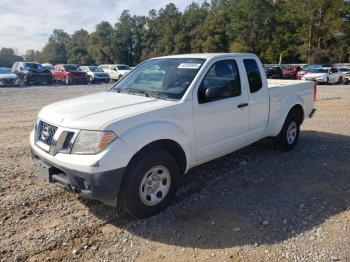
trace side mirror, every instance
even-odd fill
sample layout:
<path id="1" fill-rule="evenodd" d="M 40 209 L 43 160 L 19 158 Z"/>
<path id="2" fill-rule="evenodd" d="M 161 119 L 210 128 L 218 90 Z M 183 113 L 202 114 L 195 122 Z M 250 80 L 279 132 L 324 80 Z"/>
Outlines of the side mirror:
<path id="1" fill-rule="evenodd" d="M 228 81 L 219 81 L 222 83 L 214 85 L 206 86 L 202 83 L 198 91 L 198 99 L 200 104 L 204 103 L 221 99 L 225 97 L 226 97 L 226 93 L 228 84 Z"/>
<path id="2" fill-rule="evenodd" d="M 118 69 L 116 68 L 112 69 L 115 71 L 118 71 Z"/>
<path id="3" fill-rule="evenodd" d="M 23 70 L 23 67 L 18 68 L 21 70 Z"/>

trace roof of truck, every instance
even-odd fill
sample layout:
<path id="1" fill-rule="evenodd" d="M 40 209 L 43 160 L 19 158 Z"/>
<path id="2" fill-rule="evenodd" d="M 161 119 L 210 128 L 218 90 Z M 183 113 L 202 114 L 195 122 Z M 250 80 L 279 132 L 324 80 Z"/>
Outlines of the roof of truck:
<path id="1" fill-rule="evenodd" d="M 167 56 L 157 57 L 154 59 L 161 58 L 198 58 L 205 59 L 217 57 L 228 56 L 237 56 L 237 57 L 241 56 L 245 56 L 245 57 L 249 56 L 256 57 L 256 55 L 255 54 L 247 53 L 195 53 L 193 54 L 185 54 L 173 55 Z"/>

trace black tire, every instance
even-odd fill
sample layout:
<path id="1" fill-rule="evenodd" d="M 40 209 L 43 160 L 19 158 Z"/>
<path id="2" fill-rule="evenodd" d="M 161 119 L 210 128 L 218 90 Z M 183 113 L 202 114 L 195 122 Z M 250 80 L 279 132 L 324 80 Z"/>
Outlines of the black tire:
<path id="1" fill-rule="evenodd" d="M 342 76 L 340 76 L 338 82 L 338 84 L 343 84 L 343 80 Z"/>
<path id="2" fill-rule="evenodd" d="M 122 185 L 119 197 L 121 207 L 131 215 L 138 218 L 143 218 L 153 216 L 167 208 L 171 203 L 175 197 L 177 186 L 177 182 L 179 175 L 179 168 L 176 161 L 172 155 L 165 151 L 160 149 L 150 149 L 139 153 L 132 161 L 127 168 Z M 164 182 L 166 183 L 170 183 L 168 191 L 164 198 L 159 203 L 152 205 L 146 205 L 143 201 L 141 195 L 141 190 L 146 190 L 141 184 L 145 177 L 149 177 L 149 173 L 152 168 L 156 168 L 158 167 L 165 167 L 170 175 L 170 179 Z M 157 198 L 162 198 L 163 196 L 158 197 L 157 193 Z M 164 179 L 160 182 L 163 183 Z"/>
<path id="3" fill-rule="evenodd" d="M 292 150 L 294 148 L 298 141 L 300 133 L 300 126 L 301 122 L 300 117 L 296 112 L 290 112 L 287 117 L 281 130 L 278 136 L 274 138 L 274 143 L 277 148 L 286 151 Z M 294 132 L 291 131 L 294 130 L 293 127 L 295 127 L 295 133 L 294 139 L 292 141 L 290 132 L 294 133 Z M 293 130 L 289 130 L 290 128 Z"/>

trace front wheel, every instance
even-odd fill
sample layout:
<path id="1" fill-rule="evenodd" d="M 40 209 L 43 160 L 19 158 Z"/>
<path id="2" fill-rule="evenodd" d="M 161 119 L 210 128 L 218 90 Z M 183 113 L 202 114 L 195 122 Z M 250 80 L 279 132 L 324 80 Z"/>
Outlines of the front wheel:
<path id="1" fill-rule="evenodd" d="M 279 148 L 286 151 L 292 150 L 294 148 L 298 141 L 300 132 L 300 123 L 299 118 L 298 118 L 296 113 L 292 112 L 287 117 L 280 133 L 279 134 L 274 140 L 275 145 Z"/>
<path id="2" fill-rule="evenodd" d="M 122 208 L 126 210 L 130 214 L 138 218 L 143 218 L 155 215 L 168 207 L 172 201 L 176 193 L 177 184 L 177 180 L 179 173 L 179 169 L 175 159 L 167 152 L 163 150 L 146 150 L 148 151 L 141 152 L 132 162 L 127 169 L 120 194 Z"/>
<path id="3" fill-rule="evenodd" d="M 340 76 L 338 82 L 339 84 L 343 84 L 343 80 L 342 76 Z"/>

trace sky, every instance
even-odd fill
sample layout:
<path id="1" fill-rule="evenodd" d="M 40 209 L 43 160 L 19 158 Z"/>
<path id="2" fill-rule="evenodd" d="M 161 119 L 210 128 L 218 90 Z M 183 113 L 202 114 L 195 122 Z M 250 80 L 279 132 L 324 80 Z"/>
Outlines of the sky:
<path id="1" fill-rule="evenodd" d="M 0 0 L 0 47 L 14 48 L 17 54 L 24 54 L 26 50 L 31 49 L 40 50 L 46 43 L 48 38 L 54 29 L 62 29 L 70 34 L 77 30 L 84 28 L 90 32 L 94 31 L 96 24 L 102 21 L 109 21 L 113 26 L 123 10 L 129 10 L 132 15 L 147 15 L 151 9 L 157 10 L 172 1 L 182 12 L 194 0 L 96 0 Z M 195 2 L 202 4 L 203 0 L 195 0 Z"/>

